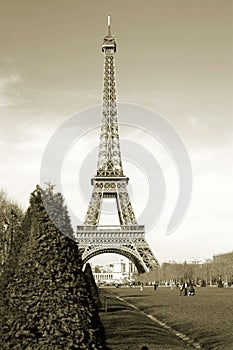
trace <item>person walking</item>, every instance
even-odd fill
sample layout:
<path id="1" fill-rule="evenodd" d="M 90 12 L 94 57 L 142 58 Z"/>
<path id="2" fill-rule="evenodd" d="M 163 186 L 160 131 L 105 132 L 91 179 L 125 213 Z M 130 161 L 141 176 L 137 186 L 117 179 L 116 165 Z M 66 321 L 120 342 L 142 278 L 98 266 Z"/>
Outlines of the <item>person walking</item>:
<path id="1" fill-rule="evenodd" d="M 188 283 L 186 280 L 183 285 L 184 295 L 185 296 L 189 295 L 188 294 Z"/>
<path id="2" fill-rule="evenodd" d="M 181 284 L 180 283 L 179 288 L 180 296 L 182 296 L 183 292 L 183 285 Z"/>

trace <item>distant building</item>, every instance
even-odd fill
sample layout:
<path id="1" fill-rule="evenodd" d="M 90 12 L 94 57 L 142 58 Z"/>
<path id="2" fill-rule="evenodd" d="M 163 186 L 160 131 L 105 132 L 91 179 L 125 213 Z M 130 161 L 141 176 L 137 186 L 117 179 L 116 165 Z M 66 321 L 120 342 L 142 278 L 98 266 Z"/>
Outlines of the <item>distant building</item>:
<path id="1" fill-rule="evenodd" d="M 213 262 L 214 270 L 215 273 L 218 277 L 218 281 L 221 280 L 222 280 L 225 286 L 229 285 L 230 286 L 232 285 L 233 287 L 233 251 L 228 253 L 215 255 L 213 258 Z"/>
<path id="2" fill-rule="evenodd" d="M 125 283 L 129 282 L 133 280 L 133 276 L 137 271 L 136 267 L 134 265 L 130 260 L 126 259 L 121 259 L 117 262 L 106 265 L 100 266 L 91 264 L 93 275 L 97 284 L 108 284 L 121 283 Z"/>
<path id="3" fill-rule="evenodd" d="M 225 261 L 233 261 L 233 251 L 231 252 L 222 254 L 214 255 L 213 259 L 216 261 L 216 260 L 224 262 Z"/>

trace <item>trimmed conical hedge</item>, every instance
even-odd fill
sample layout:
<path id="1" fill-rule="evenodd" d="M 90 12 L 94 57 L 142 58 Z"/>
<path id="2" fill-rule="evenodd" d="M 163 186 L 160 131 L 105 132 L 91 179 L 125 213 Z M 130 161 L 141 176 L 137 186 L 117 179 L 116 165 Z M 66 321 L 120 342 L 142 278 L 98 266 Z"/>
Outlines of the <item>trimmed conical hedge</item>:
<path id="1" fill-rule="evenodd" d="M 100 310 L 101 306 L 101 303 L 98 288 L 95 282 L 95 281 L 90 264 L 88 262 L 85 267 L 84 272 L 85 273 L 88 284 L 89 290 L 91 294 L 93 299 L 94 299 L 97 309 Z"/>
<path id="2" fill-rule="evenodd" d="M 58 350 L 71 349 L 75 350 L 106 349 L 103 328 L 99 318 L 95 302 L 89 290 L 85 274 L 82 270 L 83 264 L 77 245 L 73 240 L 61 233 L 58 228 L 62 226 L 69 236 L 74 235 L 69 219 L 68 214 L 60 195 L 54 195 L 51 189 L 44 191 L 37 186 L 30 199 L 30 206 L 25 216 L 22 226 L 24 234 L 24 239 L 13 275 L 8 284 L 1 288 L 1 300 L 5 302 L 1 307 L 0 316 L 1 340 L 1 349 L 21 350 L 25 349 L 40 350 Z M 50 217 L 45 209 L 49 209 Z"/>

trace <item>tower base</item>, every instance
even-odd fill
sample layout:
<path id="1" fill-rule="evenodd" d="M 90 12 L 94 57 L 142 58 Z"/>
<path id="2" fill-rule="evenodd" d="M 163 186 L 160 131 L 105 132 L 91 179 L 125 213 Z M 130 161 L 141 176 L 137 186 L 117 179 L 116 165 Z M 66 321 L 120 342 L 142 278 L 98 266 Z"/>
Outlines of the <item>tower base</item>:
<path id="1" fill-rule="evenodd" d="M 91 258 L 97 255 L 105 253 L 116 253 L 124 256 L 131 260 L 136 267 L 139 273 L 144 273 L 159 266 L 159 265 L 145 239 L 145 227 L 140 225 L 101 225 L 95 226 L 87 225 L 77 226 L 77 240 L 82 256 L 83 261 L 86 262 Z"/>

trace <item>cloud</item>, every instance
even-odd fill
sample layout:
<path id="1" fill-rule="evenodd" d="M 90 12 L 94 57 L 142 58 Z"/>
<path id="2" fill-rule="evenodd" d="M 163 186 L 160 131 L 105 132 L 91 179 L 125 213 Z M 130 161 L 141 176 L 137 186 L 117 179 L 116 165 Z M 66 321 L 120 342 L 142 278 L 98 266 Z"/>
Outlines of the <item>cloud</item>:
<path id="1" fill-rule="evenodd" d="M 0 78 L 0 90 L 4 90 L 11 85 L 21 81 L 21 77 L 19 75 L 15 74 L 11 74 L 11 75 Z"/>
<path id="2" fill-rule="evenodd" d="M 22 80 L 20 76 L 16 74 L 11 74 L 11 75 L 0 77 L 0 107 L 10 106 L 14 104 L 15 100 L 19 98 L 19 92 L 17 91 L 17 87 L 18 85 L 21 81 Z"/>

